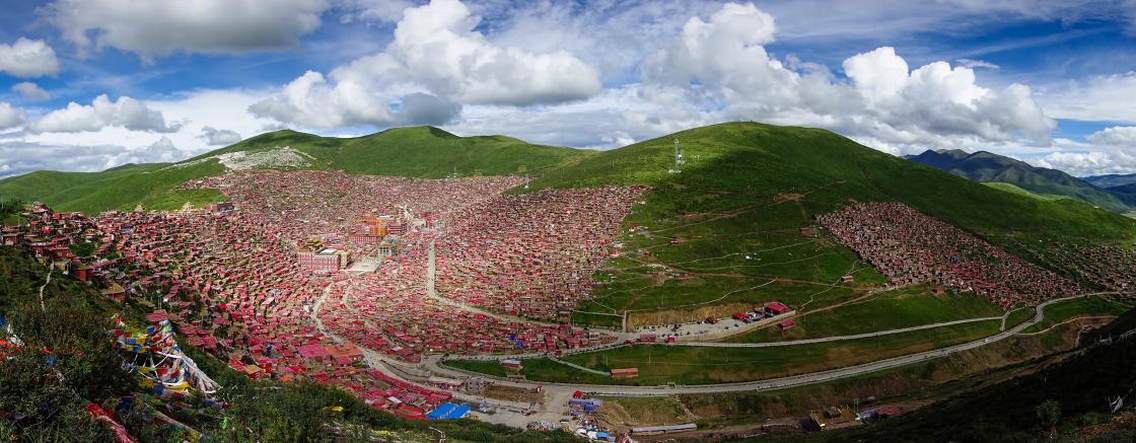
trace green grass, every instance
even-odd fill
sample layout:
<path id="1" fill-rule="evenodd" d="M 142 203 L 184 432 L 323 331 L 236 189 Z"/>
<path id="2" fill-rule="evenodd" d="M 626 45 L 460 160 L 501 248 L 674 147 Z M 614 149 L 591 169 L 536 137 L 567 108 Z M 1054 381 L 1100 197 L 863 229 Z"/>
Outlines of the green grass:
<path id="1" fill-rule="evenodd" d="M 375 134 L 354 138 L 323 137 L 287 130 L 263 134 L 195 158 L 201 159 L 220 154 L 242 151 L 253 152 L 288 146 L 314 158 L 314 169 L 337 169 L 358 174 L 442 178 L 455 173 L 460 176 L 483 175 L 514 175 L 533 174 L 568 161 L 593 155 L 594 151 L 536 145 L 506 136 L 486 136 L 460 137 L 437 128 L 424 126 L 389 129 Z"/>
<path id="2" fill-rule="evenodd" d="M 841 207 L 849 200 L 900 200 L 922 211 L 979 234 L 994 237 L 1016 234 L 1032 237 L 1066 237 L 1133 242 L 1132 221 L 1078 202 L 1051 202 L 1023 199 L 858 144 L 826 130 L 747 123 L 724 123 L 685 131 L 591 156 L 573 164 L 549 171 L 534 182 L 533 188 L 599 185 L 613 183 L 656 185 L 657 190 L 641 213 L 672 217 L 687 213 L 728 210 L 773 203 L 778 193 L 808 193 L 798 204 L 805 211 L 804 218 Z M 689 162 L 681 174 L 667 174 L 668 165 L 672 162 L 673 143 L 677 137 Z M 764 211 L 756 210 L 744 214 L 759 219 Z"/>
<path id="3" fill-rule="evenodd" d="M 439 178 L 455 172 L 460 176 L 479 175 L 512 175 L 537 174 L 546 169 L 565 162 L 594 155 L 593 151 L 535 145 L 511 137 L 495 136 L 459 137 L 436 128 L 420 127 L 386 131 L 346 142 L 333 159 L 333 167 L 360 174 L 383 175 L 397 175 Z"/>
<path id="4" fill-rule="evenodd" d="M 182 209 L 187 203 L 196 208 L 203 207 L 211 203 L 220 202 L 226 199 L 223 193 L 214 189 L 188 189 L 184 190 L 178 190 L 167 193 L 160 193 L 154 196 L 143 199 L 141 203 L 146 209 L 168 211 Z"/>
<path id="5" fill-rule="evenodd" d="M 1006 328 L 1008 329 L 1031 319 L 1035 316 L 1035 309 L 1032 307 L 1019 307 L 1010 312 L 1010 314 L 1006 321 Z"/>
<path id="6" fill-rule="evenodd" d="M 1023 332 L 1028 333 L 1042 331 L 1052 326 L 1074 318 L 1107 315 L 1118 316 L 1131 308 L 1127 305 L 1097 296 L 1090 296 L 1056 303 L 1046 307 L 1044 311 L 1044 319 L 1040 322 L 1027 328 Z"/>
<path id="7" fill-rule="evenodd" d="M 1032 192 L 1010 183 L 1000 182 L 984 182 L 983 185 L 1006 192 L 1035 199 L 1049 201 L 1065 199 L 1073 199 L 1073 197 L 1055 194 L 1044 194 Z"/>
<path id="8" fill-rule="evenodd" d="M 462 176 L 481 175 L 513 175 L 536 174 L 553 166 L 594 155 L 593 151 L 535 145 L 504 136 L 459 137 L 433 127 L 393 128 L 373 135 L 355 138 L 323 137 L 286 130 L 263 134 L 176 164 L 127 165 L 100 172 L 88 173 L 40 171 L 0 180 L 0 198 L 16 197 L 29 201 L 43 201 L 58 210 L 95 213 L 107 210 L 131 209 L 140 204 L 149 209 L 167 210 L 179 209 L 187 203 L 198 206 L 224 199 L 219 193 L 206 191 L 177 191 L 178 187 L 188 180 L 223 174 L 226 169 L 210 157 L 233 152 L 261 152 L 288 146 L 309 156 L 307 169 L 336 169 L 359 174 L 441 178 L 455 173 Z"/>
<path id="9" fill-rule="evenodd" d="M 456 368 L 490 375 L 500 377 L 506 377 L 507 373 L 499 361 L 464 360 L 455 360 L 445 363 L 448 365 Z"/>
<path id="10" fill-rule="evenodd" d="M 777 328 L 768 328 L 740 336 L 731 341 L 747 342 L 756 341 L 773 341 L 847 335 L 895 329 L 975 318 L 1001 316 L 1005 311 L 982 297 L 971 295 L 933 295 L 926 286 L 915 286 L 886 292 L 863 301 L 812 314 L 799 315 L 795 320 L 798 326 L 784 333 Z"/>
<path id="11" fill-rule="evenodd" d="M 642 345 L 572 355 L 562 358 L 566 361 L 603 371 L 618 368 L 638 367 L 641 376 L 631 379 L 615 379 L 582 371 L 545 359 L 525 359 L 523 374 L 530 380 L 574 383 L 656 385 L 673 382 L 679 384 L 709 384 L 767 379 L 854 365 L 891 357 L 919 352 L 973 340 L 996 333 L 1000 325 L 1000 320 L 939 328 L 890 336 L 831 343 L 767 348 L 721 348 L 656 345 Z M 476 366 L 468 366 L 468 362 L 446 362 L 451 365 L 477 371 Z"/>
<path id="12" fill-rule="evenodd" d="M 624 226 L 644 226 L 645 234 L 623 234 L 624 253 L 603 270 L 615 280 L 596 288 L 593 299 L 582 304 L 580 311 L 619 312 L 626 310 L 660 310 L 713 300 L 755 303 L 783 297 L 784 301 L 833 303 L 850 294 L 837 291 L 817 294 L 816 288 L 836 282 L 847 272 L 855 275 L 857 282 L 844 288 L 878 286 L 884 278 L 821 231 L 815 238 L 802 235 L 801 228 L 814 225 L 816 217 L 856 201 L 899 201 L 1019 253 L 1021 243 L 1067 239 L 1133 244 L 1136 224 L 1130 219 L 1072 200 L 1046 201 L 1011 194 L 868 148 L 826 130 L 748 123 L 727 123 L 689 130 L 601 153 L 548 171 L 533 182 L 531 189 L 619 184 L 652 186 L 644 205 L 636 205 Z M 669 174 L 675 138 L 680 141 L 687 163 L 682 173 Z M 774 286 L 751 289 L 776 279 Z M 581 317 L 577 321 L 590 324 L 594 319 Z"/>
<path id="13" fill-rule="evenodd" d="M 96 213 L 107 210 L 131 210 L 141 203 L 144 207 L 158 209 L 179 209 L 187 202 L 197 205 L 219 200 L 219 193 L 199 191 L 175 191 L 188 180 L 224 173 L 224 168 L 217 161 L 206 161 L 182 167 L 164 164 L 128 165 L 97 173 L 82 173 L 41 171 L 0 181 L 0 195 L 10 195 L 29 201 L 38 200 L 49 204 L 54 210 Z"/>

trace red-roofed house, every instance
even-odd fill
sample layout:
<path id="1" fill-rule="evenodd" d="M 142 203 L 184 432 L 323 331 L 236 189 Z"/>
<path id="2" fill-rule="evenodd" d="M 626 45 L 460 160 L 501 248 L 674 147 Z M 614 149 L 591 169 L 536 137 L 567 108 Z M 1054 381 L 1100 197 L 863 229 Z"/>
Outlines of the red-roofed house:
<path id="1" fill-rule="evenodd" d="M 318 344 L 311 344 L 309 345 L 301 346 L 298 351 L 302 357 L 319 361 L 326 361 L 332 358 L 330 353 L 322 346 Z"/>
<path id="2" fill-rule="evenodd" d="M 780 302 L 771 302 L 765 304 L 765 310 L 772 315 L 779 315 L 793 310 L 788 306 Z"/>

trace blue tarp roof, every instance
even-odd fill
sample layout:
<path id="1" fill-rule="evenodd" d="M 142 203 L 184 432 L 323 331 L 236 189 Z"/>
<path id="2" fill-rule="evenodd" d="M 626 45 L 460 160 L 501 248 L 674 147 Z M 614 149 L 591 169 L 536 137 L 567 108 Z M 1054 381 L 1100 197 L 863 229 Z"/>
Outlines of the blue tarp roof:
<path id="1" fill-rule="evenodd" d="M 434 410 L 427 414 L 427 418 L 434 420 L 447 420 L 458 419 L 466 417 L 471 410 L 471 406 L 466 404 L 459 405 L 452 403 L 443 403 Z"/>
<path id="2" fill-rule="evenodd" d="M 469 413 L 471 409 L 471 405 L 464 404 L 459 406 L 449 413 L 446 418 L 449 419 L 460 419 L 466 417 Z"/>
<path id="3" fill-rule="evenodd" d="M 452 403 L 442 403 L 439 407 L 427 414 L 427 418 L 434 420 L 444 419 L 445 417 L 457 407 L 457 405 Z"/>

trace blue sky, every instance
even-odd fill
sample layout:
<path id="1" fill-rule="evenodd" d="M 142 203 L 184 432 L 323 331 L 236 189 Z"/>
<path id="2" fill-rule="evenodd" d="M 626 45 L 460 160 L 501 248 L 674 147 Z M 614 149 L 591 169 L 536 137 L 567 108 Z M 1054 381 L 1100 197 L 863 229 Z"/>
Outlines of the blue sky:
<path id="1" fill-rule="evenodd" d="M 729 120 L 753 120 L 828 128 L 888 153 L 907 154 L 930 148 L 986 149 L 1080 175 L 1136 171 L 1136 63 L 1136 2 L 1130 0 L 1062 2 L 1015 0 L 992 4 L 969 0 L 894 3 L 880 1 L 736 2 L 692 1 L 328 0 L 197 0 L 182 2 L 131 2 L 120 0 L 59 0 L 40 2 L 0 0 L 0 141 L 0 177 L 41 169 L 98 170 L 128 162 L 180 160 L 262 132 L 287 127 L 328 135 L 354 135 L 401 125 L 434 124 L 463 135 L 503 133 L 536 142 L 605 149 L 689 127 Z"/>

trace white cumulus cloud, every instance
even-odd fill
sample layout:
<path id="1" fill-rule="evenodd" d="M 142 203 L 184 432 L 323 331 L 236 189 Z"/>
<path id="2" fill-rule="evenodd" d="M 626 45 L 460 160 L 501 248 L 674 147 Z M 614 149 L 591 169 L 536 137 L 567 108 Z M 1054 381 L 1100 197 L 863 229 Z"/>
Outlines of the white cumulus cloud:
<path id="1" fill-rule="evenodd" d="M 39 142 L 20 140 L 0 140 L 0 178 L 7 176 L 18 175 L 38 170 L 98 171 L 128 163 L 143 163 L 170 162 L 183 159 L 189 155 L 178 149 L 170 139 L 162 137 L 154 142 L 131 146 L 119 144 L 86 144 Z"/>
<path id="2" fill-rule="evenodd" d="M 457 0 L 433 0 L 429 4 L 405 10 L 394 32 L 394 40 L 380 53 L 362 57 L 335 69 L 327 76 L 317 72 L 308 72 L 290 83 L 278 94 L 251 107 L 252 113 L 287 123 L 322 128 L 360 124 L 383 125 L 445 122 L 457 115 L 463 104 L 511 105 L 518 106 L 564 102 L 586 98 L 599 92 L 601 88 L 597 70 L 564 50 L 541 53 L 497 45 L 475 30 L 479 22 L 466 5 Z"/>
<path id="3" fill-rule="evenodd" d="M 240 134 L 234 131 L 222 129 L 220 130 L 214 128 L 210 126 L 203 126 L 201 134 L 197 137 L 205 141 L 208 146 L 229 145 L 239 142 L 241 138 Z"/>
<path id="4" fill-rule="evenodd" d="M 209 53 L 230 53 L 282 48 L 296 45 L 300 36 L 315 30 L 320 24 L 320 14 L 332 5 L 326 0 L 205 0 L 183 1 L 79 0 L 57 0 L 44 8 L 48 21 L 60 30 L 66 39 L 82 49 L 112 47 L 150 57 L 179 51 Z"/>
<path id="5" fill-rule="evenodd" d="M 50 94 L 41 88 L 37 84 L 30 82 L 20 82 L 12 86 L 11 90 L 30 100 L 46 100 L 50 98 Z"/>
<path id="6" fill-rule="evenodd" d="M 52 111 L 32 122 L 28 126 L 29 131 L 38 133 L 47 132 L 71 132 L 98 131 L 106 127 L 121 127 L 131 130 L 157 132 L 176 132 L 181 126 L 176 123 L 167 123 L 161 112 L 151 109 L 141 102 L 126 96 L 121 97 L 116 101 L 112 101 L 105 95 L 100 95 L 94 99 L 91 105 L 82 105 L 72 102 L 65 108 Z"/>
<path id="7" fill-rule="evenodd" d="M 996 64 L 982 60 L 964 58 L 960 58 L 955 61 L 958 65 L 963 66 L 968 68 L 979 69 L 987 69 L 996 70 L 1000 69 L 1000 66 Z"/>
<path id="8" fill-rule="evenodd" d="M 42 40 L 32 40 L 21 37 L 11 44 L 0 43 L 0 72 L 4 72 L 17 77 L 36 77 L 56 74 L 59 70 L 59 63 L 53 49 Z"/>
<path id="9" fill-rule="evenodd" d="M 22 110 L 13 107 L 8 103 L 4 102 L 0 102 L 0 130 L 4 130 L 19 126 L 25 122 L 26 116 Z"/>
<path id="10" fill-rule="evenodd" d="M 838 130 L 850 136 L 875 139 L 894 144 L 949 145 L 965 141 L 1005 141 L 1025 137 L 1045 145 L 1055 124 L 1035 101 L 1029 87 L 1017 83 L 998 91 L 979 85 L 973 69 L 938 61 L 914 69 L 889 46 L 849 57 L 842 63 L 849 82 L 840 81 L 824 70 L 790 57 L 788 65 L 769 54 L 763 46 L 774 41 L 776 28 L 773 17 L 753 5 L 728 3 L 705 20 L 692 16 L 672 44 L 647 58 L 643 71 L 645 82 L 684 88 L 697 106 L 717 109 L 720 119 L 747 119 L 818 126 Z"/>
<path id="11" fill-rule="evenodd" d="M 1118 173 L 1129 173 L 1136 172 L 1136 155 L 1121 151 L 1099 151 L 1067 152 L 1063 151 L 1048 154 L 1036 162 L 1039 166 L 1062 170 L 1076 176 L 1085 176 Z"/>
<path id="12" fill-rule="evenodd" d="M 1132 106 L 1136 98 L 1136 70 L 1131 72 L 1091 77 L 1084 80 L 1070 81 L 1054 85 L 1048 85 L 1039 92 L 1038 99 L 1052 116 L 1057 118 L 1093 121 L 1121 121 L 1136 122 L 1136 106 Z"/>
<path id="13" fill-rule="evenodd" d="M 345 13 L 340 16 L 342 22 L 350 22 L 355 20 L 359 20 L 382 23 L 389 22 L 397 22 L 405 9 L 414 6 L 413 2 L 409 0 L 340 0 L 339 4 L 340 8 L 344 9 Z"/>
<path id="14" fill-rule="evenodd" d="M 1090 134 L 1086 139 L 1095 144 L 1116 147 L 1126 147 L 1136 150 L 1136 127 L 1132 126 L 1114 126 Z"/>
<path id="15" fill-rule="evenodd" d="M 130 163 L 166 163 L 178 161 L 186 157 L 186 154 L 179 150 L 169 138 L 163 136 L 155 142 L 147 146 L 134 149 L 127 149 L 121 152 L 111 156 L 106 160 L 106 164 L 115 166 Z"/>

